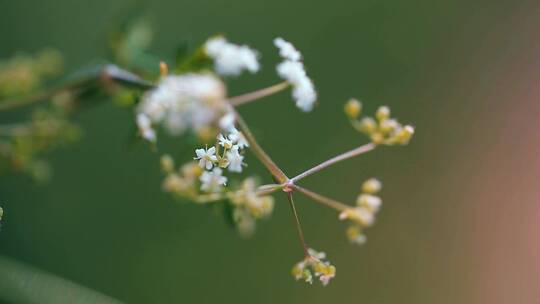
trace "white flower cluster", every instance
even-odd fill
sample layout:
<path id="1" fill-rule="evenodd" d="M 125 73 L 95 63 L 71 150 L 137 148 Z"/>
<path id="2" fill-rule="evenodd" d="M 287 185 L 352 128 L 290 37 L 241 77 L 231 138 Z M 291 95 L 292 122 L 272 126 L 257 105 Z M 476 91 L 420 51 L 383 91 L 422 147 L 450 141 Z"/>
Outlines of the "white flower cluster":
<path id="1" fill-rule="evenodd" d="M 233 131 L 226 136 L 221 134 L 217 137 L 218 145 L 208 148 L 195 149 L 196 157 L 193 159 L 198 160 L 200 167 L 206 170 L 200 177 L 201 185 L 201 190 L 205 192 L 219 192 L 226 183 L 228 178 L 222 176 L 223 172 L 222 169 L 227 168 L 229 172 L 241 173 L 244 165 L 244 157 L 241 153 L 243 149 L 249 146 L 243 134 L 234 128 Z M 220 154 L 220 147 L 224 150 Z"/>
<path id="2" fill-rule="evenodd" d="M 317 99 L 317 95 L 312 81 L 307 75 L 303 64 L 301 61 L 301 54 L 296 50 L 292 44 L 281 38 L 276 38 L 274 41 L 275 46 L 279 48 L 280 52 L 280 56 L 285 60 L 277 65 L 277 71 L 278 75 L 288 81 L 293 87 L 292 95 L 295 100 L 297 107 L 306 112 L 308 112 L 312 110 Z"/>
<path id="3" fill-rule="evenodd" d="M 197 74 L 191 73 L 189 74 L 167 76 L 161 79 L 156 88 L 146 93 L 137 109 L 137 124 L 143 138 L 152 142 L 156 141 L 156 134 L 153 126 L 162 124 L 171 135 L 180 135 L 189 130 L 199 132 L 207 129 L 209 125 L 216 124 L 226 111 L 226 89 L 221 80 L 211 74 Z"/>
<path id="4" fill-rule="evenodd" d="M 381 197 L 374 195 L 381 190 L 382 186 L 381 182 L 375 178 L 371 178 L 364 182 L 362 186 L 362 192 L 358 197 L 356 202 L 357 206 L 353 208 L 349 208 L 340 213 L 339 218 L 341 220 L 349 220 L 353 223 L 347 230 L 347 236 L 352 243 L 360 245 L 366 242 L 366 238 L 362 231 L 364 229 L 370 226 L 374 223 L 376 214 L 380 209 L 382 202 Z"/>
<path id="5" fill-rule="evenodd" d="M 258 53 L 254 50 L 245 45 L 237 45 L 229 42 L 223 37 L 219 36 L 208 40 L 204 46 L 205 53 L 214 60 L 215 69 L 218 74 L 225 76 L 238 76 L 245 70 L 254 73 L 258 72 L 260 67 L 258 60 Z"/>
<path id="6" fill-rule="evenodd" d="M 336 272 L 336 268 L 327 261 L 325 261 L 327 255 L 323 252 L 318 252 L 310 248 L 308 250 L 308 256 L 305 257 L 304 260 L 298 263 L 294 266 L 292 270 L 292 274 L 296 280 L 303 280 L 311 285 L 313 282 L 313 278 L 318 277 L 322 284 L 326 286 L 333 277 L 334 279 Z"/>

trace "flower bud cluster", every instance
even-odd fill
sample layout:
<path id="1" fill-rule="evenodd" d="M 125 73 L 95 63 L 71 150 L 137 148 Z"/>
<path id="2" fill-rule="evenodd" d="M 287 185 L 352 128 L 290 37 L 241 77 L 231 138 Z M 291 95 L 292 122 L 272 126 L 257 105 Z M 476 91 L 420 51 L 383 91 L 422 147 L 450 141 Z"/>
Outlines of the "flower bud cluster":
<path id="1" fill-rule="evenodd" d="M 162 186 L 163 190 L 172 194 L 178 197 L 184 197 L 196 201 L 200 194 L 199 191 L 199 180 L 204 170 L 195 162 L 193 161 L 186 163 L 179 168 L 175 170 L 175 163 L 171 156 L 167 155 L 161 156 L 161 167 L 166 176 L 163 181 Z"/>
<path id="2" fill-rule="evenodd" d="M 377 109 L 374 118 L 368 117 L 359 118 L 362 111 L 362 103 L 355 99 L 350 99 L 345 105 L 344 110 L 351 122 L 354 128 L 368 136 L 374 144 L 393 145 L 407 145 L 414 133 L 414 128 L 410 125 L 403 125 L 396 120 L 390 117 L 390 109 L 386 106 L 382 106 Z"/>
<path id="3" fill-rule="evenodd" d="M 300 262 L 295 265 L 292 269 L 292 273 L 293 277 L 297 280 L 302 280 L 310 284 L 314 283 L 313 282 L 314 278 L 318 278 L 321 283 L 325 286 L 328 284 L 331 279 L 335 277 L 336 271 L 336 267 L 329 263 L 331 262 L 325 261 L 327 255 L 323 252 L 318 252 L 310 248 L 308 251 L 308 255 Z"/>
<path id="4" fill-rule="evenodd" d="M 362 193 L 357 197 L 356 206 L 346 209 L 340 213 L 339 218 L 341 220 L 350 220 L 351 224 L 346 231 L 347 236 L 350 241 L 355 244 L 363 244 L 367 240 L 362 230 L 374 224 L 376 214 L 380 209 L 382 202 L 381 198 L 376 195 L 381 189 L 382 185 L 380 181 L 374 178 L 366 180 L 362 185 Z"/>
<path id="5" fill-rule="evenodd" d="M 272 213 L 274 206 L 274 198 L 269 195 L 262 195 L 257 191 L 259 185 L 255 177 L 247 177 L 242 183 L 239 189 L 227 193 L 227 197 L 230 201 L 234 209 L 233 212 L 233 219 L 240 234 L 244 236 L 251 236 L 255 229 L 255 222 L 256 220 L 268 217 Z"/>
<path id="6" fill-rule="evenodd" d="M 179 197 L 186 198 L 200 204 L 229 200 L 232 211 L 232 218 L 239 233 L 243 236 L 250 236 L 255 232 L 256 220 L 268 217 L 272 213 L 274 206 L 274 198 L 269 195 L 264 195 L 259 192 L 257 179 L 253 177 L 248 177 L 241 183 L 239 188 L 228 191 L 223 191 L 223 187 L 227 181 L 227 177 L 222 176 L 223 170 L 218 165 L 210 170 L 206 170 L 206 162 L 204 167 L 200 166 L 196 161 L 192 161 L 185 164 L 177 170 L 175 167 L 175 163 L 171 156 L 165 155 L 161 157 L 161 166 L 162 170 L 166 175 L 162 186 L 164 191 Z"/>

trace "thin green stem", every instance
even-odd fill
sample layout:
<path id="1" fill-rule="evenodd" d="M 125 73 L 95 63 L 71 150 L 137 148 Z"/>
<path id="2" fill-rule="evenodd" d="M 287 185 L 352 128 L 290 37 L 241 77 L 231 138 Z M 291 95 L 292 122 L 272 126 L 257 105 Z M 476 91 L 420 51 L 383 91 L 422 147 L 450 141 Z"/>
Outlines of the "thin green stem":
<path id="1" fill-rule="evenodd" d="M 296 176 L 291 179 L 291 182 L 294 183 L 310 175 L 330 166 L 341 161 L 354 157 L 372 150 L 377 146 L 373 143 L 369 143 L 344 153 L 336 156 Z"/>
<path id="2" fill-rule="evenodd" d="M 280 184 L 266 184 L 268 185 L 263 185 L 259 187 L 258 186 L 257 192 L 256 192 L 258 196 L 263 196 L 271 194 L 283 189 L 284 187 L 284 185 Z"/>
<path id="3" fill-rule="evenodd" d="M 285 81 L 269 87 L 265 88 L 252 92 L 237 96 L 229 98 L 229 102 L 232 106 L 236 107 L 245 104 L 258 100 L 264 97 L 269 96 L 286 89 L 290 86 L 290 83 Z"/>
<path id="4" fill-rule="evenodd" d="M 306 257 L 310 256 L 307 243 L 306 243 L 303 231 L 301 225 L 300 221 L 293 199 L 293 193 L 293 191 L 286 192 L 286 194 L 294 217 L 295 221 L 296 227 L 301 244 L 303 248 L 304 254 Z"/>
<path id="5" fill-rule="evenodd" d="M 233 191 L 225 193 L 216 193 L 204 194 L 193 197 L 191 199 L 198 203 L 205 204 L 210 203 L 214 203 L 222 201 L 227 199 L 228 195 L 233 193 L 238 194 L 245 192 L 241 189 L 239 190 Z M 259 186 L 255 192 L 259 196 L 263 196 L 271 194 L 283 189 L 283 185 L 279 184 L 267 184 L 265 185 Z"/>
<path id="6" fill-rule="evenodd" d="M 299 186 L 297 185 L 293 185 L 290 187 L 294 190 L 299 192 L 312 199 L 316 202 L 320 203 L 336 210 L 340 212 L 350 208 L 350 206 L 330 198 L 324 196 L 307 189 Z"/>

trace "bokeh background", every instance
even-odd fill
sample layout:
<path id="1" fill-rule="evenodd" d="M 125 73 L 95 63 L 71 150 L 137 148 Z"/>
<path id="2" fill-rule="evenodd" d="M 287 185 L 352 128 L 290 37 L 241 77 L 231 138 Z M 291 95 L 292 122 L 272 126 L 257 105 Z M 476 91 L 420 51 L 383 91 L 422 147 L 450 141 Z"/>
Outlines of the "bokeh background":
<path id="1" fill-rule="evenodd" d="M 336 213 L 299 196 L 296 200 L 310 246 L 325 251 L 339 270 L 336 279 L 327 287 L 294 282 L 288 272 L 302 254 L 286 200 L 279 195 L 275 212 L 270 220 L 261 224 L 254 239 L 242 240 L 212 210 L 176 201 L 160 191 L 159 157 L 144 145 L 128 145 L 132 112 L 106 103 L 76 117 L 85 129 L 84 141 L 50 155 L 55 175 L 47 185 L 37 185 L 23 175 L 0 176 L 0 203 L 6 214 L 0 236 L 0 253 L 130 303 L 538 303 L 540 299 L 540 245 L 537 234 L 540 227 L 540 136 L 540 2 L 531 0 L 454 1 L 394 0 L 327 1 L 247 0 L 225 1 L 67 1 L 0 1 L 0 56 L 7 57 L 21 51 L 34 52 L 48 45 L 64 52 L 69 72 L 105 56 L 107 31 L 122 13 L 136 7 L 149 16 L 157 30 L 152 51 L 168 59 L 180 41 L 201 42 L 210 35 L 223 32 L 233 41 L 247 43 L 262 52 L 263 72 L 251 77 L 242 77 L 230 83 L 233 95 L 276 82 L 274 67 L 277 56 L 271 40 L 279 35 L 293 42 L 304 54 L 306 64 L 320 94 L 320 104 L 311 115 L 298 112 L 286 92 L 240 109 L 262 144 L 287 173 L 293 175 L 329 157 L 366 141 L 350 127 L 342 112 L 342 105 L 351 95 L 362 100 L 368 113 L 385 103 L 401 121 L 415 123 L 417 132 L 409 146 L 383 149 L 337 165 L 302 182 L 305 186 L 344 201 L 353 201 L 363 180 L 374 175 L 384 181 L 384 206 L 376 225 L 368 231 L 368 244 L 360 248 L 348 244 L 344 234 L 345 225 L 337 221 Z M 175 143 L 179 159 L 192 157 L 180 143 Z M 264 172 L 252 156 L 248 156 L 251 170 Z"/>

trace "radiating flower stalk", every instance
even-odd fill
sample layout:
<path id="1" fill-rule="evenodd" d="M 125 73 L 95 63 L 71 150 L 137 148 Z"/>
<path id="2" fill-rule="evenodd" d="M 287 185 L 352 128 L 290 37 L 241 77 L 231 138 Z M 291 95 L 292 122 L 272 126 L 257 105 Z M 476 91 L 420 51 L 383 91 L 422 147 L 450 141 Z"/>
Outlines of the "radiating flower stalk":
<path id="1" fill-rule="evenodd" d="M 211 38 L 194 52 L 194 56 L 177 65 L 181 67 L 176 71 L 163 62 L 159 66 L 160 76 L 152 83 L 134 74 L 111 66 L 97 74 L 97 78 L 117 90 L 133 89 L 139 92 L 140 99 L 133 103 L 139 136 L 157 148 L 162 133 L 177 137 L 194 135 L 200 142 L 191 157 L 173 157 L 174 154 L 163 153 L 160 160 L 163 173 L 162 189 L 175 197 L 203 205 L 222 204 L 226 216 L 244 237 L 254 234 L 257 220 L 270 217 L 277 200 L 271 195 L 277 192 L 283 192 L 289 203 L 303 251 L 303 259 L 293 267 L 292 274 L 295 279 L 311 283 L 317 279 L 325 286 L 336 275 L 336 268 L 326 259 L 326 255 L 311 248 L 306 242 L 294 200 L 296 193 L 302 194 L 316 202 L 335 210 L 339 219 L 350 222 L 346 235 L 353 244 L 363 244 L 366 240 L 364 230 L 373 224 L 382 201 L 378 194 L 382 186 L 381 182 L 373 178 L 367 180 L 363 183 L 355 204 L 346 204 L 300 186 L 301 180 L 334 164 L 371 151 L 382 145 L 406 145 L 414 133 L 413 127 L 401 124 L 390 116 L 390 108 L 383 106 L 378 109 L 373 117 L 359 118 L 362 112 L 362 104 L 353 98 L 345 104 L 345 113 L 354 128 L 368 136 L 369 142 L 333 157 L 291 178 L 271 158 L 255 138 L 237 108 L 290 88 L 296 107 L 305 113 L 315 109 L 317 98 L 314 82 L 308 77 L 300 52 L 290 43 L 281 38 L 276 38 L 274 42 L 282 59 L 276 66 L 276 74 L 284 80 L 271 86 L 229 98 L 224 78 L 238 76 L 245 72 L 252 74 L 260 71 L 260 53 L 248 46 L 231 43 L 223 35 Z M 244 175 L 251 157 L 256 157 L 274 178 L 275 183 L 261 184 L 261 177 Z M 28 99 L 20 104 L 28 104 Z"/>

